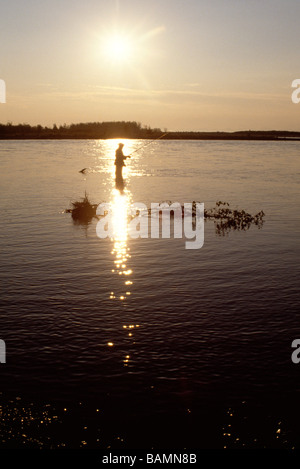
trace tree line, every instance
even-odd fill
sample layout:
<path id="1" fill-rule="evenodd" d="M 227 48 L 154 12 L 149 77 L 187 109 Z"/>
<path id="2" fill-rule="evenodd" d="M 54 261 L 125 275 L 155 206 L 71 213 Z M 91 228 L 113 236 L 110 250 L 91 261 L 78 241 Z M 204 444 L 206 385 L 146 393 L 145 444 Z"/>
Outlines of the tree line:
<path id="1" fill-rule="evenodd" d="M 112 122 L 95 122 L 81 123 L 66 125 L 66 124 L 58 126 L 54 123 L 52 127 L 38 125 L 34 126 L 27 124 L 22 124 L 14 125 L 10 122 L 6 124 L 0 124 L 0 139 L 98 139 L 121 138 L 153 138 L 162 134 L 162 131 L 158 128 L 153 129 L 148 126 L 142 126 L 141 123 L 135 122 L 116 121 Z"/>
<path id="2" fill-rule="evenodd" d="M 15 125 L 10 122 L 6 124 L 0 124 L 0 139 L 103 139 L 120 138 L 143 139 L 155 139 L 163 136 L 163 139 L 201 140 L 257 140 L 300 139 L 300 132 L 282 131 L 259 131 L 249 130 L 233 132 L 212 132 L 190 131 L 167 131 L 167 129 L 153 128 L 134 121 L 113 121 L 111 122 L 95 122 L 81 123 L 66 125 L 66 124 L 58 126 L 54 123 L 52 127 L 38 125 L 34 126 L 27 124 L 19 124 Z"/>

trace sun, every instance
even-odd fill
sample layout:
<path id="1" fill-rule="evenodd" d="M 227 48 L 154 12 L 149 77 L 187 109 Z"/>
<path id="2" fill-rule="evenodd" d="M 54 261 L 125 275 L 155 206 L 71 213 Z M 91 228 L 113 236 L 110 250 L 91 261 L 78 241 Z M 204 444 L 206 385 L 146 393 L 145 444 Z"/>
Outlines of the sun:
<path id="1" fill-rule="evenodd" d="M 105 55 L 111 62 L 115 63 L 119 63 L 129 61 L 133 57 L 133 53 L 134 49 L 132 41 L 125 35 L 116 34 L 109 37 L 105 39 L 103 46 L 103 51 Z"/>

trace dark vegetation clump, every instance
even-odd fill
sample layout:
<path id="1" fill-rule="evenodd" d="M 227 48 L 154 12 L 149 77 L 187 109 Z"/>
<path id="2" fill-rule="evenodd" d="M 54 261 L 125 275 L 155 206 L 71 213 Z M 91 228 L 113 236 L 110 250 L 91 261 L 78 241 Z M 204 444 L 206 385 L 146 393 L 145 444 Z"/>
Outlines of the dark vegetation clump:
<path id="1" fill-rule="evenodd" d="M 231 209 L 229 203 L 225 202 L 219 201 L 214 208 L 204 210 L 204 218 L 213 220 L 215 223 L 216 233 L 220 235 L 224 235 L 233 230 L 241 230 L 245 231 L 249 229 L 253 224 L 261 228 L 264 222 L 263 218 L 265 215 L 263 211 L 258 212 L 256 215 L 252 215 L 244 210 Z"/>
<path id="2" fill-rule="evenodd" d="M 67 213 L 71 213 L 73 220 L 80 222 L 86 223 L 91 221 L 93 218 L 97 218 L 97 216 L 96 212 L 98 204 L 92 204 L 89 199 L 87 194 L 85 191 L 85 197 L 80 201 L 78 201 L 72 202 L 72 208 L 66 210 Z"/>
<path id="3" fill-rule="evenodd" d="M 265 221 L 263 219 L 265 215 L 263 211 L 258 212 L 256 215 L 252 215 L 244 210 L 232 209 L 228 202 L 217 201 L 214 208 L 204 209 L 204 221 L 210 220 L 214 221 L 216 234 L 223 236 L 227 234 L 232 230 L 245 231 L 249 229 L 251 225 L 255 225 L 260 229 Z M 193 200 L 191 216 L 195 218 L 197 214 L 196 207 L 196 201 Z M 181 208 L 182 217 L 184 217 L 184 204 Z M 172 201 L 166 201 L 165 204 L 171 205 Z M 148 215 L 151 216 L 151 209 L 148 209 Z M 171 211 L 171 218 L 175 213 Z"/>
<path id="4" fill-rule="evenodd" d="M 265 213 L 261 211 L 254 215 L 252 215 L 244 210 L 234 209 L 231 208 L 228 202 L 218 201 L 214 208 L 204 209 L 204 221 L 210 220 L 214 221 L 216 233 L 221 236 L 228 234 L 231 230 L 246 231 L 253 225 L 255 225 L 259 228 L 263 227 Z M 79 223 L 87 223 L 91 222 L 93 218 L 99 218 L 97 214 L 97 208 L 98 204 L 92 204 L 85 192 L 85 197 L 80 201 L 72 202 L 72 208 L 66 210 L 67 213 L 71 213 L 73 220 Z M 196 217 L 196 202 L 194 201 L 192 205 L 192 217 Z M 184 216 L 184 205 L 181 205 L 182 217 Z M 168 206 L 172 204 L 172 201 L 167 201 Z M 148 209 L 148 215 L 151 215 L 151 209 Z M 171 216 L 175 215 L 171 210 Z M 138 210 L 136 215 L 138 215 L 139 211 Z"/>

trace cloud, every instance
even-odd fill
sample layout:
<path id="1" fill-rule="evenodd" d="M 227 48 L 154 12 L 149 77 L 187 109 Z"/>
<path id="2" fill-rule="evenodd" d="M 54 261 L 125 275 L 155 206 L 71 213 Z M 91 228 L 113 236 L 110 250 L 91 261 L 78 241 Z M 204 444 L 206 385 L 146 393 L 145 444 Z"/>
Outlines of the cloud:
<path id="1" fill-rule="evenodd" d="M 261 93 L 244 91 L 226 92 L 219 91 L 207 93 L 196 88 L 196 86 L 191 86 L 180 89 L 153 89 L 149 88 L 141 89 L 123 87 L 99 85 L 93 86 L 87 85 L 83 91 L 75 89 L 71 90 L 60 89 L 51 85 L 50 83 L 45 83 L 43 91 L 41 85 L 30 95 L 19 95 L 15 93 L 10 96 L 11 102 L 17 102 L 22 103 L 30 101 L 61 102 L 72 102 L 98 103 L 131 104 L 153 105 L 157 106 L 162 105 L 173 106 L 198 104 L 215 106 L 229 104 L 241 104 L 243 103 L 257 106 L 260 102 L 271 103 L 281 103 L 287 101 L 287 94 Z"/>

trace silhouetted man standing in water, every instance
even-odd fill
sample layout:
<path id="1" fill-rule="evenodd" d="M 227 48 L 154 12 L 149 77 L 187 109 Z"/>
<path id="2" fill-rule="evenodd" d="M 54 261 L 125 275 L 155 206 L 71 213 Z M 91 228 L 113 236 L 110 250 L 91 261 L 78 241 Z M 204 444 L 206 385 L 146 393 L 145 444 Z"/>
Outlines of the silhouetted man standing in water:
<path id="1" fill-rule="evenodd" d="M 119 142 L 119 146 L 116 152 L 115 156 L 116 156 L 115 160 L 116 172 L 116 181 L 122 181 L 123 179 L 122 172 L 123 168 L 125 165 L 124 161 L 126 158 L 130 158 L 130 156 L 126 156 L 123 154 L 123 150 L 124 144 L 120 143 Z"/>

